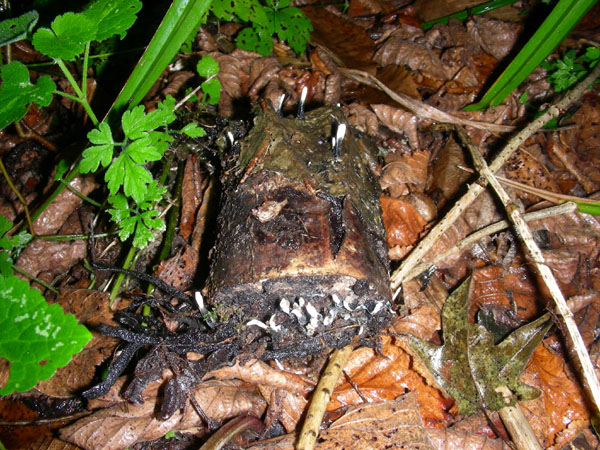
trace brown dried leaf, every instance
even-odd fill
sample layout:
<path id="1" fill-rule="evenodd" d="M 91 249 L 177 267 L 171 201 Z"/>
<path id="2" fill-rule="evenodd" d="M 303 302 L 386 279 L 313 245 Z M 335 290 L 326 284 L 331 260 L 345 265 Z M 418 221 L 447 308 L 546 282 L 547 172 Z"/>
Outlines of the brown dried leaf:
<path id="1" fill-rule="evenodd" d="M 367 449 L 372 450 L 395 449 L 434 449 L 429 439 L 428 432 L 423 426 L 414 394 L 408 394 L 393 400 L 384 402 L 359 405 L 351 408 L 339 419 L 334 422 L 329 428 L 320 432 L 319 441 L 315 446 L 316 450 Z M 282 437 L 260 442 L 248 448 L 253 450 L 266 449 L 289 450 L 294 449 L 295 435 L 287 435 Z"/>
<path id="2" fill-rule="evenodd" d="M 371 60 L 375 47 L 374 43 L 365 30 L 359 26 L 354 24 L 339 14 L 335 14 L 328 8 L 317 8 L 310 6 L 301 9 L 312 23 L 314 30 L 311 34 L 312 41 L 328 50 L 341 62 L 344 67 L 359 69 L 374 74 L 375 66 Z"/>
<path id="3" fill-rule="evenodd" d="M 465 157 L 463 150 L 451 136 L 442 151 L 439 152 L 437 157 L 433 163 L 432 174 L 432 183 L 428 188 L 428 192 L 436 197 L 438 209 L 442 207 L 448 200 L 454 197 L 459 190 L 470 176 L 467 172 L 458 168 L 459 165 L 466 166 Z"/>
<path id="4" fill-rule="evenodd" d="M 34 222 L 34 226 L 36 234 L 43 235 L 49 235 L 54 234 L 62 227 L 64 223 L 74 210 L 78 208 L 84 202 L 81 198 L 68 189 L 64 189 L 56 198 L 42 213 Z M 85 195 L 87 195 L 98 186 L 93 175 L 77 176 L 69 183 L 71 187 Z"/>
<path id="5" fill-rule="evenodd" d="M 284 427 L 287 432 L 290 433 L 296 430 L 298 424 L 305 411 L 308 401 L 306 398 L 298 393 L 291 392 L 280 388 L 276 388 L 266 385 L 259 385 L 258 388 L 261 394 L 269 403 L 269 408 L 267 414 L 267 421 L 270 417 L 271 422 L 278 420 Z"/>
<path id="6" fill-rule="evenodd" d="M 369 348 L 360 348 L 352 353 L 345 367 L 345 372 L 352 383 L 344 382 L 334 390 L 331 401 L 327 409 L 331 411 L 343 406 L 359 404 L 365 402 L 377 402 L 383 400 L 391 400 L 403 394 L 408 390 L 416 392 L 420 411 L 426 426 L 430 427 L 441 426 L 447 423 L 449 416 L 447 412 L 453 401 L 448 400 L 435 388 L 428 384 L 423 376 L 415 371 L 415 367 L 419 362 L 405 351 L 398 340 L 384 337 L 381 351 L 377 352 Z"/>
<path id="7" fill-rule="evenodd" d="M 384 168 L 384 173 L 380 181 L 382 189 L 393 188 L 395 196 L 405 195 L 414 190 L 421 191 L 424 189 L 427 178 L 427 169 L 430 155 L 429 151 L 424 150 L 420 151 L 415 151 L 409 154 L 403 154 L 397 153 L 389 155 L 386 159 L 386 165 Z"/>
<path id="8" fill-rule="evenodd" d="M 190 71 L 180 70 L 169 76 L 167 84 L 162 90 L 161 93 L 164 98 L 168 95 L 176 97 L 189 80 L 195 76 L 194 72 Z"/>
<path id="9" fill-rule="evenodd" d="M 435 333 L 441 329 L 440 311 L 431 304 L 427 304 L 417 308 L 409 313 L 409 314 L 396 320 L 393 325 L 395 332 L 401 334 L 410 334 L 425 340 L 430 340 Z"/>
<path id="10" fill-rule="evenodd" d="M 533 354 L 521 378 L 522 381 L 541 390 L 541 396 L 534 400 L 520 403 L 528 420 L 540 442 L 544 448 L 560 449 L 576 436 L 583 429 L 589 426 L 590 413 L 586 405 L 586 396 L 562 357 L 548 349 L 545 345 L 539 345 Z"/>
<path id="11" fill-rule="evenodd" d="M 160 420 L 154 416 L 160 399 L 154 397 L 139 405 L 134 405 L 124 402 L 96 412 L 61 430 L 61 438 L 73 443 L 87 450 L 120 450 L 141 441 L 153 440 L 161 437 L 169 431 L 176 429 L 185 429 L 201 426 L 204 421 L 190 403 L 182 411 L 178 411 L 168 420 Z M 206 382 L 194 387 L 191 394 L 210 420 L 220 421 L 240 415 L 249 414 L 260 417 L 265 409 L 266 405 L 264 400 L 254 387 L 246 387 L 238 382 L 215 381 Z"/>
<path id="12" fill-rule="evenodd" d="M 371 105 L 371 107 L 381 122 L 390 129 L 395 132 L 406 136 L 410 144 L 411 148 L 416 150 L 420 148 L 417 130 L 418 117 L 407 111 L 394 107 L 383 104 L 376 105 Z"/>
<path id="13" fill-rule="evenodd" d="M 557 186 L 553 179 L 552 175 L 548 170 L 540 161 L 540 157 L 536 157 L 527 151 L 517 150 L 513 156 L 508 160 L 503 169 L 507 178 L 511 179 L 530 186 L 552 192 L 560 192 Z M 517 195 L 522 199 L 529 204 L 535 203 L 541 200 L 539 197 L 517 190 Z"/>
<path id="14" fill-rule="evenodd" d="M 346 115 L 350 124 L 362 132 L 372 136 L 377 135 L 378 129 L 378 123 L 377 116 L 372 111 L 359 103 L 355 102 L 348 105 Z"/>
<path id="15" fill-rule="evenodd" d="M 501 439 L 492 439 L 478 434 L 455 431 L 451 429 L 428 429 L 428 434 L 433 445 L 438 450 L 508 450 L 512 448 Z"/>
<path id="16" fill-rule="evenodd" d="M 467 23 L 467 29 L 474 41 L 482 47 L 485 51 L 493 56 L 498 60 L 503 59 L 513 48 L 520 33 L 521 25 L 519 24 L 490 19 L 484 16 L 474 15 Z"/>
<path id="17" fill-rule="evenodd" d="M 208 179 L 202 172 L 198 164 L 197 155 L 193 154 L 188 157 L 185 165 L 182 188 L 181 213 L 181 217 L 179 225 L 179 233 L 185 240 L 191 235 L 196 218 L 197 211 L 200 207 L 202 203 L 203 192 L 207 185 Z"/>
<path id="18" fill-rule="evenodd" d="M 168 284 L 181 291 L 186 291 L 193 285 L 193 279 L 197 269 L 199 259 L 197 250 L 186 243 L 174 256 L 160 263 L 156 273 L 156 276 Z"/>
<path id="19" fill-rule="evenodd" d="M 63 441 L 48 436 L 39 440 L 32 444 L 29 450 L 77 450 L 80 448 L 78 447 Z"/>
<path id="20" fill-rule="evenodd" d="M 382 0 L 350 0 L 347 14 L 351 17 L 358 17 L 383 13 L 388 13 L 392 12 L 395 8 L 393 3 Z"/>
<path id="21" fill-rule="evenodd" d="M 407 41 L 395 35 L 389 37 L 373 56 L 373 60 L 383 66 L 392 64 L 400 66 L 406 65 L 411 69 L 415 71 L 420 71 L 440 80 L 447 80 L 449 77 L 439 57 L 429 48 L 424 44 Z"/>
<path id="22" fill-rule="evenodd" d="M 401 200 L 385 196 L 381 196 L 380 200 L 382 209 L 382 216 L 386 232 L 387 241 L 389 247 L 393 247 L 397 245 L 404 246 L 413 245 L 418 240 L 419 234 L 425 226 L 426 222 L 416 210 L 416 209 L 409 204 Z"/>

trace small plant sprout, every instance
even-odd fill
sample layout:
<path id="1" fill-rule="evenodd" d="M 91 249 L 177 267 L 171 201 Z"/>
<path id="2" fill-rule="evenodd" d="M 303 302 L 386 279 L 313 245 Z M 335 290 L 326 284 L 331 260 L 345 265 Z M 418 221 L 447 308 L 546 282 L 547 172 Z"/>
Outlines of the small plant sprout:
<path id="1" fill-rule="evenodd" d="M 298 108 L 298 112 L 297 116 L 299 120 L 303 120 L 304 118 L 304 108 L 308 90 L 307 86 L 304 86 L 301 91 L 301 94 L 299 103 Z"/>

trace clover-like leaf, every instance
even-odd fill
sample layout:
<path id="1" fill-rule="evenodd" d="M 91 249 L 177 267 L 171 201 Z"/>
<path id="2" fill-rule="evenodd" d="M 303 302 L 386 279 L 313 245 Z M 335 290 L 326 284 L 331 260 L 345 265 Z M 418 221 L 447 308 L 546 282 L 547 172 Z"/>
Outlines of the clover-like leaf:
<path id="1" fill-rule="evenodd" d="M 266 28 L 258 26 L 244 29 L 238 34 L 236 41 L 238 47 L 245 50 L 256 52 L 265 56 L 268 56 L 271 52 L 273 48 L 272 32 L 271 32 Z"/>
<path id="2" fill-rule="evenodd" d="M 52 100 L 52 94 L 56 91 L 56 86 L 49 76 L 45 75 L 39 78 L 36 84 L 31 84 L 28 70 L 23 64 L 17 61 L 14 61 L 0 68 L 0 75 L 2 79 L 2 84 L 0 87 L 0 129 L 3 129 L 11 123 L 19 120 L 24 117 L 28 110 L 31 103 L 36 103 L 41 106 L 48 106 Z"/>
<path id="3" fill-rule="evenodd" d="M 209 56 L 204 56 L 197 62 L 196 69 L 199 75 L 205 78 L 208 78 L 215 75 L 219 73 L 219 67 L 218 62 Z"/>
<path id="4" fill-rule="evenodd" d="M 457 402 L 460 414 L 470 414 L 478 410 L 481 406 L 496 411 L 507 405 L 503 396 L 496 389 L 503 386 L 509 388 L 519 400 L 530 400 L 540 395 L 537 390 L 520 382 L 519 377 L 534 350 L 543 338 L 551 323 L 547 314 L 528 324 L 514 331 L 498 345 L 494 345 L 493 335 L 482 326 L 468 322 L 468 301 L 470 289 L 470 278 L 449 296 L 444 305 L 442 313 L 442 321 L 444 345 L 436 346 L 411 336 L 411 346 L 432 373 L 436 380 Z"/>
<path id="5" fill-rule="evenodd" d="M 39 18 L 38 12 L 34 10 L 27 12 L 18 17 L 4 20 L 0 22 L 0 47 L 26 38 L 36 24 Z"/>
<path id="6" fill-rule="evenodd" d="M 13 276 L 0 276 L 0 330 L 0 356 L 10 362 L 10 376 L 7 383 L 0 391 L 0 395 L 6 395 L 15 392 L 23 392 L 32 388 L 39 381 L 48 379 L 54 374 L 57 368 L 65 366 L 75 353 L 79 352 L 91 339 L 91 334 L 85 327 L 78 324 L 74 316 L 64 313 L 59 304 L 48 305 L 39 291 L 30 287 L 27 283 Z"/>
<path id="7" fill-rule="evenodd" d="M 51 29 L 45 28 L 40 28 L 33 36 L 33 44 L 36 50 L 54 59 L 60 59 L 68 61 L 72 61 L 83 52 L 84 46 L 87 42 L 94 40 L 97 27 L 89 18 L 82 14 L 77 14 L 70 12 L 55 18 L 51 25 Z"/>
<path id="8" fill-rule="evenodd" d="M 140 11 L 142 4 L 139 0 L 97 0 L 87 7 L 83 14 L 93 22 L 96 27 L 96 31 L 94 40 L 101 41 L 117 34 L 123 39 L 127 31 L 133 24 L 137 18 L 136 14 Z"/>
<path id="9" fill-rule="evenodd" d="M 104 168 L 109 165 L 112 159 L 115 145 L 110 127 L 105 121 L 99 124 L 98 128 L 90 131 L 87 136 L 90 142 L 97 145 L 95 145 L 88 148 L 82 153 L 82 159 L 80 165 L 80 169 L 82 173 L 95 172 L 101 164 Z"/>
<path id="10" fill-rule="evenodd" d="M 221 87 L 221 82 L 216 78 L 203 82 L 201 85 L 202 90 L 206 95 L 208 105 L 209 104 L 214 105 L 218 103 L 220 99 Z"/>

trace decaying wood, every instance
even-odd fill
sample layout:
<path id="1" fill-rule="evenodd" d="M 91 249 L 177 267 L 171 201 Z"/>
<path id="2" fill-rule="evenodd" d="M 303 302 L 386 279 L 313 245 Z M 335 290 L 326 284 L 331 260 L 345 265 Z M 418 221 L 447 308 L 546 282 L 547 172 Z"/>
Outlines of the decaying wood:
<path id="1" fill-rule="evenodd" d="M 210 279 L 211 304 L 218 314 L 269 335 L 275 344 L 292 345 L 295 338 L 324 334 L 335 335 L 333 347 L 344 347 L 354 335 L 375 332 L 388 325 L 391 312 L 387 250 L 379 200 L 380 191 L 372 171 L 374 164 L 369 146 L 351 130 L 339 107 L 324 107 L 307 113 L 304 119 L 281 117 L 267 102 L 263 102 L 253 129 L 242 144 L 237 166 L 230 174 L 219 220 L 220 229 Z M 335 148 L 330 138 L 345 126 L 348 131 Z"/>

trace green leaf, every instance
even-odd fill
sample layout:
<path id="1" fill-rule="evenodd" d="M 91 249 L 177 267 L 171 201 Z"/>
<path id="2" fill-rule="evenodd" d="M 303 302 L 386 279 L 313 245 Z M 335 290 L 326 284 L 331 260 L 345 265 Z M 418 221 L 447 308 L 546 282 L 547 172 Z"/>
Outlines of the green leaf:
<path id="1" fill-rule="evenodd" d="M 0 22 L 0 47 L 27 38 L 27 36 L 33 29 L 39 19 L 39 15 L 36 10 L 27 12 L 16 18 L 4 20 L 5 21 Z"/>
<path id="2" fill-rule="evenodd" d="M 33 44 L 36 50 L 54 59 L 60 59 L 68 61 L 72 61 L 83 52 L 84 46 L 87 42 L 94 40 L 97 27 L 91 20 L 82 14 L 77 14 L 70 12 L 55 18 L 51 25 L 52 29 L 44 28 L 39 29 L 33 36 Z"/>
<path id="3" fill-rule="evenodd" d="M 235 1 L 235 11 L 237 16 L 243 21 L 262 26 L 266 26 L 269 20 L 266 13 L 265 8 L 260 4 L 258 0 L 248 0 L 244 1 Z"/>
<path id="4" fill-rule="evenodd" d="M 203 128 L 198 126 L 196 122 L 192 122 L 190 123 L 189 123 L 180 130 L 180 133 L 186 134 L 188 136 L 192 138 L 203 137 L 206 133 L 207 132 Z"/>
<path id="5" fill-rule="evenodd" d="M 158 104 L 158 108 L 147 114 L 144 113 L 144 107 L 140 105 L 124 113 L 122 117 L 122 127 L 126 137 L 133 140 L 141 138 L 146 132 L 151 131 L 168 124 L 175 120 L 176 116 L 173 112 L 174 104 L 174 98 L 169 96 L 166 100 Z"/>
<path id="6" fill-rule="evenodd" d="M 150 136 L 146 135 L 141 138 L 132 142 L 126 147 L 125 151 L 136 164 L 143 164 L 150 161 L 156 161 L 160 159 L 162 155 L 155 147 L 151 145 L 151 141 Z"/>
<path id="7" fill-rule="evenodd" d="M 62 179 L 69 169 L 69 165 L 67 161 L 65 159 L 61 159 L 57 165 L 56 164 L 55 172 L 53 178 L 54 182 Z"/>
<path id="8" fill-rule="evenodd" d="M 198 62 L 196 67 L 199 75 L 205 78 L 209 78 L 210 77 L 218 74 L 219 70 L 219 66 L 216 60 L 209 56 L 203 56 Z"/>
<path id="9" fill-rule="evenodd" d="M 233 20 L 235 16 L 235 8 L 236 0 L 212 0 L 210 7 L 211 10 L 216 17 L 221 20 L 228 21 L 228 22 Z"/>
<path id="10" fill-rule="evenodd" d="M 439 347 L 417 338 L 411 336 L 411 346 L 431 372 L 437 381 L 457 402 L 460 414 L 470 414 L 479 410 L 481 406 L 496 411 L 508 405 L 503 397 L 496 389 L 502 386 L 508 387 L 520 400 L 530 400 L 540 395 L 537 390 L 520 382 L 519 377 L 531 355 L 551 325 L 548 314 L 514 331 L 498 345 L 494 345 L 494 336 L 482 326 L 468 322 L 468 303 L 470 288 L 470 278 L 459 286 L 447 299 L 442 310 L 442 321 L 444 345 Z"/>
<path id="11" fill-rule="evenodd" d="M 93 40 L 102 41 L 114 35 L 118 34 L 122 40 L 125 36 L 127 31 L 137 19 L 136 15 L 140 10 L 143 4 L 138 0 L 97 0 L 85 9 L 83 13 L 96 27 L 96 32 Z"/>
<path id="12" fill-rule="evenodd" d="M 0 87 L 0 129 L 4 128 L 10 124 L 23 118 L 27 112 L 31 103 L 36 103 L 41 106 L 48 106 L 52 100 L 52 95 L 56 89 L 55 83 L 46 75 L 40 77 L 35 85 L 30 82 L 29 72 L 23 64 L 17 61 L 14 61 L 9 64 L 5 65 L 0 68 L 0 75 L 2 79 L 2 84 Z"/>
<path id="13" fill-rule="evenodd" d="M 256 26 L 258 27 L 247 28 L 243 29 L 238 35 L 236 39 L 236 43 L 239 48 L 246 50 L 251 51 L 267 56 L 270 54 L 273 48 L 272 34 L 265 28 Z"/>
<path id="14" fill-rule="evenodd" d="M 75 354 L 79 352 L 91 339 L 91 334 L 85 327 L 78 324 L 74 316 L 64 313 L 59 305 L 48 305 L 38 290 L 30 288 L 27 283 L 13 276 L 8 277 L 0 276 L 0 328 L 3 332 L 0 336 L 0 356 L 10 361 L 10 376 L 6 385 L 0 391 L 0 395 L 6 395 L 16 392 L 23 392 L 32 388 L 39 381 L 48 379 L 54 374 L 57 368 L 65 366 Z"/>
<path id="15" fill-rule="evenodd" d="M 590 202 L 576 202 L 578 210 L 581 212 L 592 215 L 596 216 L 600 216 L 600 202 L 588 203 Z"/>
<path id="16" fill-rule="evenodd" d="M 80 163 L 80 169 L 82 173 L 95 172 L 101 164 L 104 168 L 109 165 L 112 159 L 114 150 L 115 143 L 113 139 L 111 130 L 109 126 L 105 121 L 99 124 L 98 128 L 90 131 L 87 136 L 90 142 L 97 145 L 87 148 L 82 154 L 82 159 Z"/>
<path id="17" fill-rule="evenodd" d="M 212 105 L 214 105 L 218 103 L 220 99 L 221 87 L 221 83 L 217 78 L 213 78 L 213 79 L 206 81 L 201 84 L 201 90 L 206 94 L 207 98 L 207 102 Z"/>
<path id="18" fill-rule="evenodd" d="M 121 153 L 113 162 L 108 169 L 105 174 L 105 181 L 107 182 L 107 186 L 109 190 L 112 195 L 116 195 L 120 188 L 123 184 L 125 177 L 125 163 L 129 158 L 125 153 Z"/>
<path id="19" fill-rule="evenodd" d="M 546 19 L 517 55 L 485 94 L 479 103 L 467 106 L 466 110 L 475 110 L 498 105 L 546 58 L 585 14 L 596 2 L 596 0 L 560 0 Z"/>
<path id="20" fill-rule="evenodd" d="M 197 30 L 201 22 L 205 19 L 211 0 L 173 0 L 171 5 L 143 55 L 130 76 L 114 104 L 111 110 L 111 114 L 121 114 L 123 109 L 137 105 L 142 99 L 166 67 L 177 54 L 181 46 L 193 30 Z"/>
<path id="21" fill-rule="evenodd" d="M 123 190 L 125 195 L 130 197 L 138 203 L 142 202 L 148 185 L 152 180 L 152 176 L 148 170 L 144 167 L 135 163 L 134 161 L 129 158 L 124 158 L 124 165 L 125 175 L 123 185 Z"/>
<path id="22" fill-rule="evenodd" d="M 275 31 L 281 40 L 287 42 L 294 51 L 299 54 L 305 52 L 307 43 L 310 39 L 310 33 L 313 29 L 309 19 L 298 8 L 292 7 L 281 9 L 276 12 L 274 21 L 275 25 Z"/>

